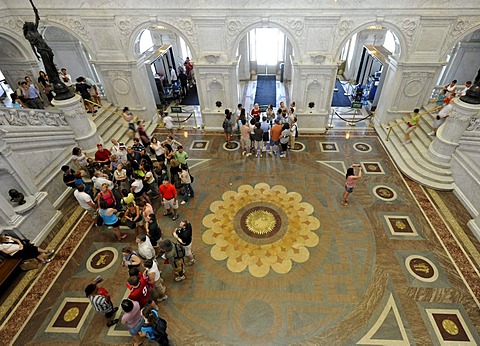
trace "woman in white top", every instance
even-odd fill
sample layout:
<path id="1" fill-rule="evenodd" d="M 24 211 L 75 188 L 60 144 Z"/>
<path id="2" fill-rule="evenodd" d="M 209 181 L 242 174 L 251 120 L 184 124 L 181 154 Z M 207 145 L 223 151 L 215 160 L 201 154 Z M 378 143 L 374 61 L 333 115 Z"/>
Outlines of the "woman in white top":
<path id="1" fill-rule="evenodd" d="M 163 284 L 163 280 L 161 277 L 161 273 L 158 268 L 157 262 L 153 259 L 148 259 L 144 261 L 145 268 L 144 276 L 148 277 L 148 283 L 155 288 L 150 290 L 151 298 L 153 300 L 163 301 L 169 297 L 165 294 L 166 288 Z"/>
<path id="2" fill-rule="evenodd" d="M 125 122 L 126 121 L 128 123 L 129 133 L 129 135 L 132 139 L 135 138 L 136 131 L 135 122 L 134 124 L 135 116 L 130 112 L 128 107 L 124 107 L 122 116 Z"/>
<path id="3" fill-rule="evenodd" d="M 151 140 L 150 147 L 153 151 L 155 155 L 158 162 L 164 162 L 165 160 L 165 149 L 162 143 L 158 142 L 158 140 L 154 135 Z"/>
<path id="4" fill-rule="evenodd" d="M 457 80 L 453 80 L 451 83 L 445 86 L 446 92 L 447 90 L 446 97 L 451 98 L 455 97 L 457 86 Z"/>
<path id="5" fill-rule="evenodd" d="M 0 235 L 0 250 L 1 252 L 14 258 L 26 259 L 37 258 L 40 262 L 45 263 L 49 263 L 53 258 L 46 258 L 42 257 L 43 254 L 50 255 L 54 254 L 54 250 L 45 250 L 32 244 L 27 240 L 22 241 L 16 238 L 10 236 L 4 235 Z"/>
<path id="6" fill-rule="evenodd" d="M 85 173 L 81 175 L 83 176 L 88 176 L 88 161 L 87 161 L 89 158 L 88 154 L 78 147 L 74 147 L 72 150 L 72 155 L 71 160 L 74 164 L 77 169 L 82 171 Z"/>

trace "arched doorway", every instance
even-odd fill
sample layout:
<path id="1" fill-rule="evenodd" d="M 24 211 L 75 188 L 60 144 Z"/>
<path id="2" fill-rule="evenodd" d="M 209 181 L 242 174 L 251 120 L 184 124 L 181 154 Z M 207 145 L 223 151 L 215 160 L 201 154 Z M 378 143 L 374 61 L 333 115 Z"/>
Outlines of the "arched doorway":
<path id="1" fill-rule="evenodd" d="M 272 26 L 273 27 L 256 27 L 250 28 L 240 40 L 236 49 L 236 57 L 238 62 L 239 96 L 239 103 L 242 103 L 247 113 L 252 109 L 254 104 L 258 103 L 262 109 L 271 104 L 275 109 L 279 107 L 280 102 L 287 102 L 290 98 L 290 91 L 292 76 L 292 63 L 291 58 L 295 53 L 294 46 L 289 38 L 288 34 L 280 28 Z"/>
<path id="2" fill-rule="evenodd" d="M 332 107 L 339 108 L 339 113 L 348 114 L 354 112 L 359 113 L 361 109 L 368 113 L 376 108 L 381 95 L 388 66 L 390 57 L 399 57 L 401 53 L 400 41 L 397 35 L 391 30 L 381 25 L 374 25 L 355 33 L 345 42 L 340 52 L 338 60 L 340 62 L 332 102 Z"/>
<path id="3" fill-rule="evenodd" d="M 457 89 L 461 92 L 467 82 L 475 83 L 475 81 L 480 79 L 480 63 L 478 59 L 480 52 L 480 28 L 463 37 L 457 42 L 453 46 L 446 55 L 444 59 L 447 63 L 440 72 L 437 81 L 437 85 L 434 89 L 431 97 L 435 99 L 442 88 L 453 80 L 458 80 Z"/>
<path id="4" fill-rule="evenodd" d="M 157 108 L 162 110 L 166 109 L 173 103 L 177 105 L 197 106 L 199 103 L 195 80 L 195 71 L 193 67 L 194 56 L 190 47 L 183 37 L 172 30 L 160 24 L 158 25 L 152 25 L 139 31 L 135 38 L 134 45 L 134 55 L 137 59 L 137 64 L 142 72 L 142 77 L 148 81 Z M 182 88 L 181 80 L 186 77 L 187 86 Z M 186 62 L 189 61 L 191 65 Z"/>
<path id="5" fill-rule="evenodd" d="M 103 95 L 103 89 L 101 81 L 96 69 L 95 64 L 91 62 L 92 58 L 93 58 L 82 42 L 69 32 L 59 27 L 53 26 L 49 26 L 43 29 L 42 34 L 45 40 L 55 53 L 54 59 L 59 71 L 63 68 L 67 69 L 67 73 L 72 77 L 72 83 L 75 84 L 75 79 L 81 76 L 87 78 L 94 80 Z M 44 70 L 41 61 L 40 63 L 41 69 Z"/>

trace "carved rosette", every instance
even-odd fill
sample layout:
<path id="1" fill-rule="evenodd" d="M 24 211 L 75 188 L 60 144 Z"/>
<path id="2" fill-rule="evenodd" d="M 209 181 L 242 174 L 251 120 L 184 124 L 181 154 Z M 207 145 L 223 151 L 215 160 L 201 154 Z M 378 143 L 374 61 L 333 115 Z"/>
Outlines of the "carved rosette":
<path id="1" fill-rule="evenodd" d="M 120 31 L 119 37 L 122 45 L 124 49 L 128 49 L 130 40 L 134 38 L 131 37 L 133 32 L 140 24 L 145 23 L 150 21 L 144 17 L 125 17 L 115 17 L 116 24 Z"/>
<path id="2" fill-rule="evenodd" d="M 92 42 L 91 36 L 84 22 L 77 16 L 73 17 L 59 16 L 47 16 L 46 21 L 52 23 L 56 23 L 67 28 L 72 32 L 80 36 L 83 41 L 88 44 Z"/>
<path id="3" fill-rule="evenodd" d="M 244 18 L 240 19 L 227 20 L 226 26 L 227 32 L 225 36 L 226 38 L 227 52 L 235 51 L 233 46 L 235 43 L 235 41 L 241 33 L 247 27 L 251 25 L 256 22 L 261 22 L 261 18 L 248 18 L 248 20 Z"/>

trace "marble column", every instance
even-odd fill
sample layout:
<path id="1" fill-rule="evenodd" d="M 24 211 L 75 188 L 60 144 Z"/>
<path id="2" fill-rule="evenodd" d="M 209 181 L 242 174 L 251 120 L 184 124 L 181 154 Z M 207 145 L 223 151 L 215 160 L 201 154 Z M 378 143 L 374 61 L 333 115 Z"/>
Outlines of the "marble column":
<path id="1" fill-rule="evenodd" d="M 435 140 L 430 144 L 428 152 L 429 158 L 435 162 L 450 163 L 452 156 L 459 144 L 459 141 L 469 124 L 472 117 L 480 117 L 480 105 L 467 103 L 457 98 L 453 102 L 453 109 L 446 121 L 438 130 Z"/>
<path id="2" fill-rule="evenodd" d="M 97 130 L 96 126 L 90 118 L 83 107 L 83 103 L 80 96 L 76 95 L 69 99 L 60 101 L 58 100 L 53 100 L 52 103 L 64 112 L 65 118 L 75 135 L 75 139 L 79 146 L 84 150 L 94 149 L 98 143 L 102 142 L 101 137 L 97 134 Z"/>

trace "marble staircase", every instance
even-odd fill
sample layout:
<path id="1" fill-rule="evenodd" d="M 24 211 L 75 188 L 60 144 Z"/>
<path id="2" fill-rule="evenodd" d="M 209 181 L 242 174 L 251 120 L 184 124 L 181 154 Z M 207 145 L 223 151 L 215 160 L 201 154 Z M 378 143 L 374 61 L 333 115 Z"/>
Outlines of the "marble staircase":
<path id="1" fill-rule="evenodd" d="M 405 121 L 408 117 L 407 115 L 388 124 L 377 124 L 375 127 L 380 139 L 402 173 L 419 183 L 430 188 L 442 191 L 449 191 L 454 189 L 454 180 L 452 171 L 449 163 L 434 162 L 429 158 L 428 149 L 434 137 L 431 137 L 427 134 L 433 130 L 431 126 L 437 113 L 429 111 L 435 106 L 429 104 L 420 111 L 424 113 L 416 130 L 410 134 L 411 143 L 404 145 L 404 135 L 407 128 Z M 387 137 L 391 125 L 391 132 L 387 141 Z"/>
<path id="2" fill-rule="evenodd" d="M 127 146 L 133 144 L 133 140 L 128 135 L 128 129 L 127 124 L 119 115 L 122 111 L 117 107 L 112 106 L 112 104 L 105 101 L 103 103 L 104 107 L 98 109 L 98 111 L 94 116 L 90 115 L 92 120 L 97 128 L 97 133 L 99 134 L 107 148 L 111 147 L 110 139 L 115 139 L 126 144 Z M 150 136 L 159 124 L 156 118 L 152 121 L 145 121 L 145 127 L 147 132 Z M 113 113 L 114 110 L 117 114 Z"/>

